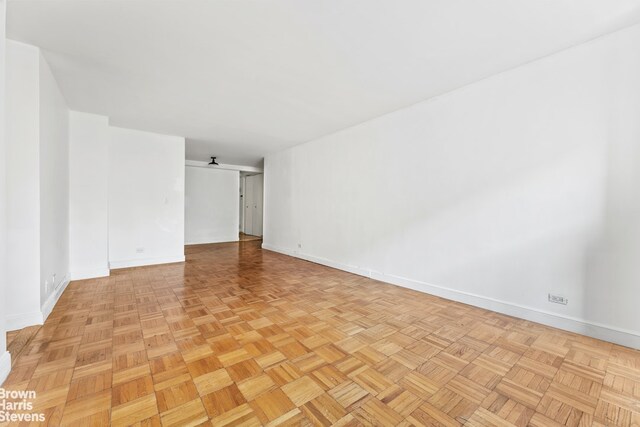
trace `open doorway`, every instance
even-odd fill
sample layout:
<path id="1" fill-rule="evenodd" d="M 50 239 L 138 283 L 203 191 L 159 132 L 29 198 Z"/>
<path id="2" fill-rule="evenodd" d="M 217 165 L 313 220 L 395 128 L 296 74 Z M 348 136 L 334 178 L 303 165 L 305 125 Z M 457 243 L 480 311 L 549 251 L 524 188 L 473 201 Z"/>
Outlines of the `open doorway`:
<path id="1" fill-rule="evenodd" d="M 263 197 L 264 175 L 260 174 L 241 172 L 240 181 L 240 240 L 251 240 L 261 238 L 263 233 Z"/>

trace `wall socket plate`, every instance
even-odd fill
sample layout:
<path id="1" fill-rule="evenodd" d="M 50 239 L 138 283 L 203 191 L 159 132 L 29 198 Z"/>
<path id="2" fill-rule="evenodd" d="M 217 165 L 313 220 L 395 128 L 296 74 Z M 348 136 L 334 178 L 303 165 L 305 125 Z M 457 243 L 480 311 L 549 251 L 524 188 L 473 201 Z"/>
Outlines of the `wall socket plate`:
<path id="1" fill-rule="evenodd" d="M 568 303 L 568 298 L 561 296 L 548 293 L 548 300 L 549 302 L 558 304 L 567 305 Z"/>

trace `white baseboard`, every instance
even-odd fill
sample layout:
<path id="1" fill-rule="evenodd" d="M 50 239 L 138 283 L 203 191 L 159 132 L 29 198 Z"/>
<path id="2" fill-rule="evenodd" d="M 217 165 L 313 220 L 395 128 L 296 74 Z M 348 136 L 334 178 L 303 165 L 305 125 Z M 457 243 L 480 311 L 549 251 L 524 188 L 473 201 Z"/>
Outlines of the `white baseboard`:
<path id="1" fill-rule="evenodd" d="M 18 330 L 30 326 L 39 325 L 43 324 L 52 311 L 60 297 L 69 284 L 70 283 L 69 276 L 67 274 L 58 287 L 54 290 L 41 307 L 41 311 L 8 315 L 6 318 L 6 327 L 8 331 Z"/>
<path id="2" fill-rule="evenodd" d="M 44 322 L 43 313 L 40 311 L 35 311 L 33 312 L 8 315 L 6 315 L 6 325 L 7 331 L 13 331 L 21 329 L 30 326 L 43 324 Z"/>
<path id="3" fill-rule="evenodd" d="M 191 239 L 185 242 L 185 245 L 212 244 L 213 243 L 222 243 L 235 242 L 239 241 L 239 237 L 237 233 L 234 235 L 225 236 L 219 237 L 209 238 Z"/>
<path id="4" fill-rule="evenodd" d="M 110 271 L 108 267 L 103 268 L 93 269 L 83 269 L 71 272 L 71 281 L 106 277 L 110 276 Z"/>
<path id="5" fill-rule="evenodd" d="M 70 283 L 69 274 L 67 274 L 60 283 L 60 285 L 56 288 L 42 305 L 41 310 L 32 312 L 9 315 L 6 318 L 6 327 L 8 331 L 18 330 L 29 326 L 40 325 L 44 324 L 44 323 L 52 311 L 60 297 L 69 284 Z"/>
<path id="6" fill-rule="evenodd" d="M 59 299 L 62 294 L 69 284 L 70 282 L 68 274 L 62 282 L 60 286 L 54 290 L 42 306 L 41 311 L 42 309 L 42 317 L 43 321 L 47 321 L 46 320 L 52 311 Z"/>
<path id="7" fill-rule="evenodd" d="M 410 279 L 340 263 L 335 261 L 265 244 L 263 244 L 262 248 L 327 266 L 362 276 L 436 296 L 542 324 L 564 330 L 584 335 L 636 349 L 640 349 L 640 332 L 628 330 L 542 310 L 496 299 Z"/>
<path id="8" fill-rule="evenodd" d="M 110 261 L 109 264 L 110 269 L 114 269 L 134 267 L 154 265 L 163 264 L 183 262 L 185 261 L 185 256 L 183 255 L 181 256 L 165 257 L 142 259 L 112 261 Z"/>
<path id="9" fill-rule="evenodd" d="M 11 370 L 11 356 L 9 352 L 5 351 L 0 357 L 0 386 L 2 385 L 8 376 Z"/>

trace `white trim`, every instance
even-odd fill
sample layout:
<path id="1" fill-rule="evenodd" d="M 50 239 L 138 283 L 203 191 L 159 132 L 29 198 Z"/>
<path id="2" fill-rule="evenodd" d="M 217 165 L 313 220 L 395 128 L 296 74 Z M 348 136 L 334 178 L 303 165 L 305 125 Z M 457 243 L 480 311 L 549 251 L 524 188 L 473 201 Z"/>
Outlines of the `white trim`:
<path id="1" fill-rule="evenodd" d="M 139 259 L 128 260 L 110 261 L 109 263 L 110 269 L 114 269 L 134 267 L 154 265 L 163 264 L 185 262 L 185 257 L 183 254 L 182 256 L 164 257 L 155 258 Z"/>
<path id="2" fill-rule="evenodd" d="M 243 172 L 263 173 L 263 168 L 249 166 L 239 165 L 224 164 L 214 165 L 209 165 L 208 162 L 204 161 L 186 160 L 185 163 L 186 166 L 207 168 L 210 169 L 214 169 L 231 170 Z"/>
<path id="3" fill-rule="evenodd" d="M 110 271 L 108 267 L 103 268 L 95 269 L 87 269 L 71 272 L 71 280 L 75 281 L 76 280 L 84 280 L 89 279 L 106 277 L 110 276 Z"/>
<path id="4" fill-rule="evenodd" d="M 67 274 L 60 283 L 53 291 L 47 299 L 41 306 L 41 311 L 8 315 L 6 318 L 6 327 L 8 331 L 18 330 L 29 326 L 38 325 L 42 325 L 51 313 L 57 302 L 64 291 L 70 283 L 69 274 Z"/>
<path id="5" fill-rule="evenodd" d="M 309 261 L 395 285 L 451 300 L 463 303 L 534 322 L 618 344 L 632 348 L 640 349 L 640 332 L 621 328 L 542 310 L 475 294 L 415 280 L 365 269 L 357 266 L 351 266 L 330 260 L 269 245 L 264 243 L 261 248 Z"/>
<path id="6" fill-rule="evenodd" d="M 4 354 L 0 355 L 0 385 L 2 385 L 7 378 L 11 370 L 11 356 L 9 352 L 5 350 Z"/>
<path id="7" fill-rule="evenodd" d="M 36 325 L 40 325 L 44 323 L 43 314 L 41 311 L 36 311 L 34 312 L 24 313 L 7 315 L 5 319 L 6 321 L 6 327 L 8 331 L 12 331 L 21 329 L 30 326 Z"/>
<path id="8" fill-rule="evenodd" d="M 49 297 L 42 306 L 42 318 L 44 323 L 53 310 L 60 297 L 69 284 L 70 282 L 68 274 L 63 280 L 59 286 L 53 291 Z"/>
<path id="9" fill-rule="evenodd" d="M 206 244 L 219 243 L 238 242 L 240 237 L 237 234 L 224 237 L 202 238 L 186 241 L 184 245 L 193 245 Z"/>

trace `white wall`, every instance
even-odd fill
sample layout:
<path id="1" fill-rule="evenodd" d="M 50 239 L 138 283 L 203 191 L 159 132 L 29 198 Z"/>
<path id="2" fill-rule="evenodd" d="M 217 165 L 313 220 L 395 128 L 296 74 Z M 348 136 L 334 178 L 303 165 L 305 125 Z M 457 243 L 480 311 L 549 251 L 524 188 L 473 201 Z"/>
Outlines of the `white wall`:
<path id="1" fill-rule="evenodd" d="M 9 40 L 7 44 L 6 73 L 6 132 L 7 154 L 6 162 L 7 184 L 7 238 L 8 250 L 7 263 L 8 271 L 6 295 L 6 309 L 7 327 L 11 330 L 41 321 L 40 277 L 40 203 L 39 86 L 39 51 L 35 47 Z"/>
<path id="2" fill-rule="evenodd" d="M 69 157 L 70 203 L 69 207 L 70 223 L 70 267 L 72 280 L 109 276 L 108 233 L 108 177 L 109 135 L 108 119 L 104 116 L 71 111 L 70 116 L 70 150 Z"/>
<path id="3" fill-rule="evenodd" d="M 110 127 L 109 162 L 109 260 L 111 269 L 131 266 L 184 261 L 184 209 L 185 145 L 184 138 L 113 127 Z"/>
<path id="4" fill-rule="evenodd" d="M 66 102 L 45 59 L 36 47 L 8 40 L 7 47 L 6 81 L 2 79 L 6 102 L 6 140 L 1 149 L 3 189 L 0 220 L 6 212 L 6 229 L 0 229 L 3 247 L 7 246 L 6 277 L 2 281 L 3 292 L 0 328 L 12 330 L 44 322 L 71 278 L 71 265 L 76 279 L 109 275 L 109 262 L 115 267 L 184 261 L 184 138 L 109 127 L 106 117 L 69 112 Z M 0 333 L 0 376 L 4 375 L 4 335 Z"/>
<path id="5" fill-rule="evenodd" d="M 54 294 L 69 282 L 69 109 L 44 57 L 40 56 L 39 105 L 40 109 L 39 147 L 40 173 L 39 177 L 40 195 L 40 305 L 51 305 L 45 309 L 45 316 L 48 315 L 57 299 Z"/>
<path id="6" fill-rule="evenodd" d="M 265 247 L 412 288 L 640 348 L 639 282 L 640 226 L 640 100 L 640 27 L 634 27 L 489 78 L 434 99 L 265 158 Z M 561 294 L 569 299 L 567 307 L 547 302 L 547 293 Z"/>
<path id="7" fill-rule="evenodd" d="M 7 61 L 6 92 L 7 113 L 6 138 L 7 149 L 6 168 L 8 252 L 8 285 L 6 291 L 6 311 L 7 329 L 12 330 L 43 322 L 50 312 L 69 279 L 69 183 L 68 179 L 69 163 L 69 131 L 68 108 L 48 65 L 36 47 L 12 41 L 7 41 Z"/>
<path id="8" fill-rule="evenodd" d="M 239 217 L 239 171 L 234 171 L 196 167 L 186 167 L 185 186 L 185 244 L 194 244 L 238 241 Z"/>
<path id="9" fill-rule="evenodd" d="M 6 170 L 5 166 L 6 156 L 5 131 L 5 80 L 6 40 L 5 36 L 6 22 L 6 4 L 4 0 L 0 0 L 0 166 L 3 166 L 0 170 L 0 301 L 5 301 L 7 283 L 6 254 L 7 244 L 6 221 L 7 194 L 6 193 Z M 3 383 L 7 376 L 11 367 L 11 359 L 10 355 L 6 350 L 6 326 L 5 321 L 6 309 L 4 303 L 0 303 L 0 386 Z"/>

